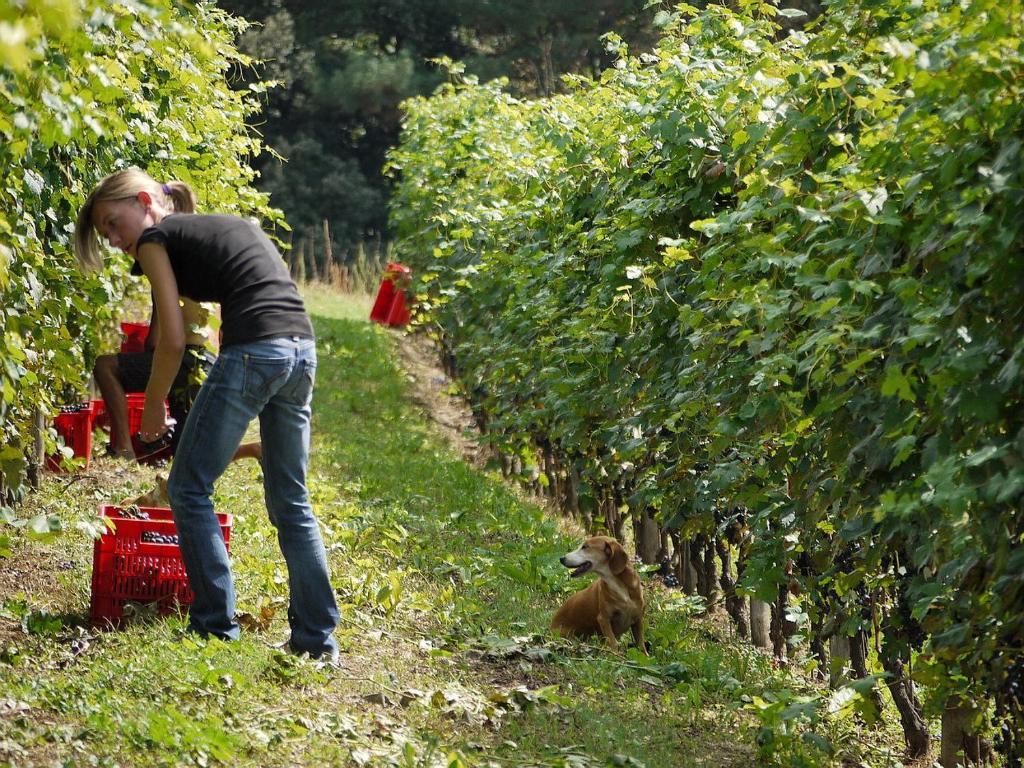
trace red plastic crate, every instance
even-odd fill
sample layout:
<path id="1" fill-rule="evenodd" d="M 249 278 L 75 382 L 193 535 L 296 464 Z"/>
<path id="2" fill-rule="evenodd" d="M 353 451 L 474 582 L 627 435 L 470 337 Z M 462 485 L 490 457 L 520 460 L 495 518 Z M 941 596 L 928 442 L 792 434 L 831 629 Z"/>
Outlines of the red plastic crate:
<path id="1" fill-rule="evenodd" d="M 388 263 L 383 274 L 379 290 L 370 314 L 370 320 L 376 322 L 387 325 L 398 326 L 404 325 L 410 320 L 410 312 L 406 305 L 404 289 L 411 281 L 411 269 L 401 264 L 392 262 Z"/>
<path id="2" fill-rule="evenodd" d="M 395 295 L 395 289 L 393 281 L 386 279 L 382 279 L 375 301 L 370 314 L 370 320 L 375 322 L 386 323 L 386 319 Z"/>
<path id="3" fill-rule="evenodd" d="M 149 323 L 139 323 L 121 322 L 121 328 L 123 336 L 120 351 L 124 353 L 141 352 L 145 350 L 145 342 L 149 332 Z"/>
<path id="4" fill-rule="evenodd" d="M 156 603 L 158 612 L 164 616 L 190 604 L 195 596 L 190 588 L 178 545 L 144 542 L 141 535 L 146 531 L 170 535 L 177 533 L 170 509 L 142 507 L 141 511 L 149 514 L 150 519 L 143 520 L 121 517 L 121 507 L 105 505 L 100 508 L 100 517 L 115 521 L 114 531 L 107 529 L 94 545 L 90 614 L 91 624 L 117 626 L 123 622 L 125 603 Z M 232 521 L 231 514 L 218 513 L 217 517 L 226 546 L 229 550 Z"/>
<path id="5" fill-rule="evenodd" d="M 88 468 L 90 460 L 92 447 L 92 435 L 93 413 L 91 403 L 82 403 L 79 411 L 72 413 L 60 413 L 53 419 L 53 425 L 58 434 L 63 440 L 65 446 L 72 448 L 74 457 L 85 459 L 84 468 Z M 47 456 L 46 467 L 52 471 L 62 471 L 61 464 L 62 456 L 60 453 Z"/>

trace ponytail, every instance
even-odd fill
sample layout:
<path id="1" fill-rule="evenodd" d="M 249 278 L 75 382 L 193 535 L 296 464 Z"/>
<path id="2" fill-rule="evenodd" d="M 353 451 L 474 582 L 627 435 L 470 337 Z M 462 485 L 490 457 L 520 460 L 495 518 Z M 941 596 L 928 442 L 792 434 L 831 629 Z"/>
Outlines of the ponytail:
<path id="1" fill-rule="evenodd" d="M 160 185 L 165 198 L 169 201 L 170 205 L 166 206 L 175 212 L 184 213 L 196 213 L 196 197 L 190 186 L 184 182 L 175 180 L 164 183 Z"/>

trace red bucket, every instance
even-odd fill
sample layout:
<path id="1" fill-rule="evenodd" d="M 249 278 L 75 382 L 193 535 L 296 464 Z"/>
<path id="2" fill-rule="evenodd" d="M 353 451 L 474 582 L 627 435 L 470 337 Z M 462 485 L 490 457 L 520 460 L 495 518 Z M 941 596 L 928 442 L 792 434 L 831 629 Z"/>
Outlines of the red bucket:
<path id="1" fill-rule="evenodd" d="M 149 323 L 139 323 L 121 322 L 121 328 L 123 336 L 120 351 L 124 353 L 141 352 L 145 351 L 145 344 L 149 331 Z"/>
<path id="2" fill-rule="evenodd" d="M 408 323 L 410 316 L 410 312 L 407 306 L 405 294 L 405 289 L 411 281 L 412 270 L 404 265 L 392 262 L 388 263 L 383 274 L 379 290 L 370 314 L 371 321 L 391 326 L 402 326 Z"/>

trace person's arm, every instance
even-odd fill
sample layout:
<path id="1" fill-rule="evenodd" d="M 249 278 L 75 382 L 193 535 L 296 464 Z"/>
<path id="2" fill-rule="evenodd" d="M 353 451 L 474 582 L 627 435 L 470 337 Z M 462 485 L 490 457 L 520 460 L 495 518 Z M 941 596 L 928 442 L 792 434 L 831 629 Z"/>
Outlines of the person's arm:
<path id="1" fill-rule="evenodd" d="M 155 306 L 155 302 L 151 291 L 151 314 L 149 323 L 149 327 L 144 346 L 145 352 L 154 351 L 158 341 L 160 332 L 159 317 Z"/>
<path id="2" fill-rule="evenodd" d="M 152 287 L 154 312 L 160 318 L 160 330 L 154 352 L 152 368 L 146 392 L 146 397 L 140 429 L 144 441 L 151 442 L 163 434 L 168 427 L 163 404 L 181 364 L 185 346 L 184 325 L 180 308 L 178 286 L 165 248 L 158 243 L 148 242 L 139 247 L 137 258 Z"/>

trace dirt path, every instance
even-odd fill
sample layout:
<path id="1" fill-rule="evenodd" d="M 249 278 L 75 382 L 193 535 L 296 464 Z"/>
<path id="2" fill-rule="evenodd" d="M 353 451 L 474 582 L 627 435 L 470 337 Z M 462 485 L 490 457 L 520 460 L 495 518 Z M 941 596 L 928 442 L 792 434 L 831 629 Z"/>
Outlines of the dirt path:
<path id="1" fill-rule="evenodd" d="M 482 467 L 488 459 L 488 452 L 474 437 L 478 434 L 475 421 L 467 404 L 456 392 L 454 383 L 444 372 L 438 363 L 438 352 L 433 342 L 423 334 L 395 331 L 396 346 L 401 366 L 407 375 L 410 399 L 423 410 L 424 415 L 450 443 L 466 461 L 475 467 Z"/>

